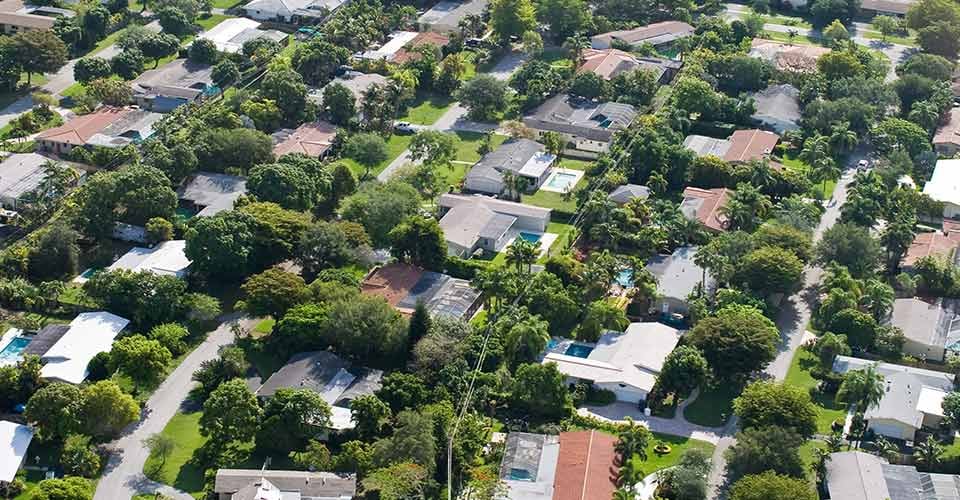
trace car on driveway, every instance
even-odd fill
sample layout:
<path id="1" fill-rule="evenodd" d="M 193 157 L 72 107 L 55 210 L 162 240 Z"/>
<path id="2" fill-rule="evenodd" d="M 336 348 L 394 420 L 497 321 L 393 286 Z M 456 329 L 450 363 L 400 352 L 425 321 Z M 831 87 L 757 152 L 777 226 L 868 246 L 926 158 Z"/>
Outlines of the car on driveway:
<path id="1" fill-rule="evenodd" d="M 417 130 L 411 123 L 407 122 L 396 122 L 394 125 L 394 131 L 399 134 L 404 135 L 410 135 L 415 134 Z"/>
<path id="2" fill-rule="evenodd" d="M 864 159 L 862 159 L 858 162 L 857 167 L 857 171 L 860 172 L 864 172 L 869 168 L 869 164 L 868 160 Z"/>

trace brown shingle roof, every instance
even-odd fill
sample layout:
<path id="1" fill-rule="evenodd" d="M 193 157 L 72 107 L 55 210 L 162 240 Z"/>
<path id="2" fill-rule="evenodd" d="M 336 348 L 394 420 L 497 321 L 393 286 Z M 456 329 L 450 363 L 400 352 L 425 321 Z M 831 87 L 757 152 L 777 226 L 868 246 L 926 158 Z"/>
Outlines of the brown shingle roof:
<path id="1" fill-rule="evenodd" d="M 392 62 L 399 64 L 409 61 L 417 60 L 422 57 L 419 53 L 408 50 L 423 45 L 432 45 L 441 48 L 449 43 L 449 37 L 440 33 L 432 32 L 421 32 L 404 47 L 397 51 L 394 56 Z"/>
<path id="2" fill-rule="evenodd" d="M 306 123 L 297 128 L 281 142 L 274 146 L 273 151 L 275 156 L 279 157 L 286 154 L 299 153 L 314 157 L 322 156 L 330 147 L 336 134 L 336 127 L 326 122 Z"/>
<path id="3" fill-rule="evenodd" d="M 423 273 L 421 269 L 411 265 L 402 263 L 392 263 L 375 269 L 368 274 L 361 284 L 361 290 L 363 294 L 382 297 L 393 307 L 397 306 L 410 292 L 420 279 Z"/>
<path id="4" fill-rule="evenodd" d="M 749 130 L 737 130 L 729 138 L 730 145 L 723 158 L 725 161 L 734 162 L 747 162 L 769 156 L 780 139 L 778 135 L 774 133 L 757 129 Z"/>
<path id="5" fill-rule="evenodd" d="M 559 455 L 554 483 L 554 491 L 553 500 L 610 500 L 615 492 L 618 467 L 615 462 L 616 454 L 614 447 L 616 440 L 614 436 L 593 430 L 561 433 Z"/>
<path id="6" fill-rule="evenodd" d="M 933 145 L 944 144 L 955 145 L 960 146 L 960 108 L 951 108 L 948 117 L 948 121 L 941 127 L 937 131 L 933 139 Z"/>
<path id="7" fill-rule="evenodd" d="M 593 49 L 585 49 L 582 56 L 583 64 L 577 69 L 578 73 L 591 72 L 596 74 L 605 80 L 609 80 L 618 74 L 636 69 L 640 64 L 636 57 L 629 53 L 618 49 L 605 49 L 601 50 Z"/>
<path id="8" fill-rule="evenodd" d="M 7 12 L 0 12 L 0 25 L 8 25 L 31 29 L 50 29 L 55 25 L 56 19 L 55 17 L 40 16 L 31 14 Z"/>
<path id="9" fill-rule="evenodd" d="M 37 140 L 41 140 L 74 145 L 84 145 L 91 137 L 100 132 L 132 111 L 133 109 L 109 107 L 104 107 L 90 114 L 79 116 L 58 127 L 44 131 L 37 136 Z"/>
<path id="10" fill-rule="evenodd" d="M 689 218 L 696 218 L 708 228 L 717 231 L 722 231 L 726 230 L 728 222 L 721 214 L 721 208 L 727 204 L 729 190 L 725 188 L 704 189 L 693 187 L 687 187 L 683 193 L 683 200 L 681 204 L 681 211 Z"/>
<path id="11" fill-rule="evenodd" d="M 960 228 L 952 227 L 954 224 L 944 220 L 944 231 L 926 232 L 917 234 L 907 251 L 903 259 L 902 264 L 907 267 L 915 265 L 917 261 L 926 256 L 932 256 L 949 257 L 956 248 L 960 247 Z"/>
<path id="12" fill-rule="evenodd" d="M 675 39 L 691 35 L 694 33 L 694 28 L 690 25 L 684 22 L 678 21 L 664 21 L 628 30 L 615 31 L 598 35 L 594 38 L 603 38 L 618 39 L 634 45 L 646 42 L 650 43 L 654 45 L 671 41 Z"/>

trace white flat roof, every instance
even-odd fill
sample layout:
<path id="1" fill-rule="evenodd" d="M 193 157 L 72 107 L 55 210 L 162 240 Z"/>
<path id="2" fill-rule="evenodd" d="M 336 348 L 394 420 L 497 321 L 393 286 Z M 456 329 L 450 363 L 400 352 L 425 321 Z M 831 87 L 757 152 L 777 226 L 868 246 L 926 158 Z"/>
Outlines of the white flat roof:
<path id="1" fill-rule="evenodd" d="M 153 248 L 134 247 L 114 263 L 108 267 L 109 270 L 126 269 L 136 272 L 147 271 L 155 274 L 175 276 L 179 278 L 185 277 L 191 262 L 185 255 L 185 240 L 175 240 L 159 243 Z"/>
<path id="2" fill-rule="evenodd" d="M 518 173 L 523 176 L 539 178 L 548 170 L 556 159 L 556 156 L 552 154 L 543 152 L 537 152 L 522 166 Z"/>
<path id="3" fill-rule="evenodd" d="M 929 387 L 923 387 L 920 392 L 917 404 L 917 410 L 925 414 L 944 416 L 943 413 L 942 402 L 947 393 L 938 389 Z"/>
<path id="4" fill-rule="evenodd" d="M 936 201 L 960 205 L 960 159 L 942 159 L 937 162 L 934 172 L 931 178 L 924 187 L 923 193 L 926 194 Z"/>
<path id="5" fill-rule="evenodd" d="M 8 421 L 0 421 L 0 481 L 5 482 L 9 482 L 13 480 L 20 467 L 23 462 L 34 433 L 30 427 L 12 422 Z"/>
<path id="6" fill-rule="evenodd" d="M 408 43 L 414 39 L 420 33 L 407 31 L 397 31 L 390 34 L 390 40 L 378 49 L 364 52 L 358 56 L 364 59 L 380 59 L 391 60 L 396 53 Z"/>
<path id="7" fill-rule="evenodd" d="M 210 39 L 220 51 L 234 53 L 239 51 L 242 47 L 235 43 L 232 43 L 231 40 L 246 30 L 259 28 L 261 22 L 250 19 L 241 17 L 237 17 L 224 20 L 211 29 L 198 35 L 198 38 Z"/>
<path id="8" fill-rule="evenodd" d="M 41 377 L 76 384 L 82 383 L 87 377 L 87 366 L 92 358 L 99 353 L 111 351 L 113 340 L 129 324 L 129 320 L 105 311 L 80 313 L 70 324 L 70 329 L 41 358 L 45 363 L 41 370 Z"/>

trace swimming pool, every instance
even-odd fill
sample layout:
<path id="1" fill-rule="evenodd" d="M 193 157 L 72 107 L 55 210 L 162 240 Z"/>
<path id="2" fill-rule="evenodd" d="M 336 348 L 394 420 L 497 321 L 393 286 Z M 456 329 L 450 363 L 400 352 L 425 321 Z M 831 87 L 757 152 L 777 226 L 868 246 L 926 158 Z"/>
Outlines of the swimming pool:
<path id="1" fill-rule="evenodd" d="M 21 357 L 23 352 L 32 339 L 28 337 L 18 336 L 12 339 L 0 352 L 0 364 L 9 364 L 18 361 Z"/>
<path id="2" fill-rule="evenodd" d="M 594 349 L 592 346 L 583 345 L 574 343 L 569 346 L 564 353 L 565 355 L 577 357 L 582 358 L 588 358 L 590 354 Z"/>
<path id="3" fill-rule="evenodd" d="M 531 233 L 525 232 L 520 232 L 518 236 L 521 239 L 531 243 L 539 243 L 540 240 L 543 235 Z"/>
<path id="4" fill-rule="evenodd" d="M 633 279 L 633 271 L 630 269 L 625 269 L 620 271 L 614 281 L 621 286 L 625 288 L 633 287 L 634 284 Z"/>
<path id="5" fill-rule="evenodd" d="M 580 176 L 572 173 L 562 172 L 555 172 L 547 181 L 545 185 L 550 188 L 558 190 L 566 190 L 572 187 Z"/>

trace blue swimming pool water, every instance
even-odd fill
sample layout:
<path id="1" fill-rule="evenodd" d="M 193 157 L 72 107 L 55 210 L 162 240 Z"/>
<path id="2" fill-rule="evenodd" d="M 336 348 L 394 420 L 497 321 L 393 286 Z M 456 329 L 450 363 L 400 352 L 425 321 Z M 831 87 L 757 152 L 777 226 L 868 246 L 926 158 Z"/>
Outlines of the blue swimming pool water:
<path id="1" fill-rule="evenodd" d="M 530 233 L 524 232 L 520 232 L 518 237 L 531 243 L 537 243 L 541 240 L 541 235 Z"/>
<path id="2" fill-rule="evenodd" d="M 546 185 L 551 188 L 558 189 L 567 189 L 574 183 L 578 176 L 574 174 L 563 172 L 556 172 L 548 179 Z"/>
<path id="3" fill-rule="evenodd" d="M 516 480 L 527 481 L 532 480 L 530 472 L 526 470 L 522 469 L 515 468 L 511 468 L 509 474 L 511 480 Z"/>
<path id="4" fill-rule="evenodd" d="M 561 342 L 560 339 L 554 338 L 550 338 L 547 345 L 547 349 L 549 350 L 555 348 Z"/>
<path id="5" fill-rule="evenodd" d="M 564 354 L 571 356 L 583 358 L 587 358 L 593 350 L 593 347 L 577 344 L 571 344 L 566 350 Z"/>
<path id="6" fill-rule="evenodd" d="M 630 269 L 625 269 L 620 271 L 615 279 L 616 283 L 626 288 L 632 287 L 634 283 L 633 282 L 633 271 Z"/>
<path id="7" fill-rule="evenodd" d="M 18 360 L 28 344 L 31 342 L 31 338 L 18 336 L 13 338 L 4 348 L 0 353 L 0 362 L 7 361 L 14 361 Z"/>

